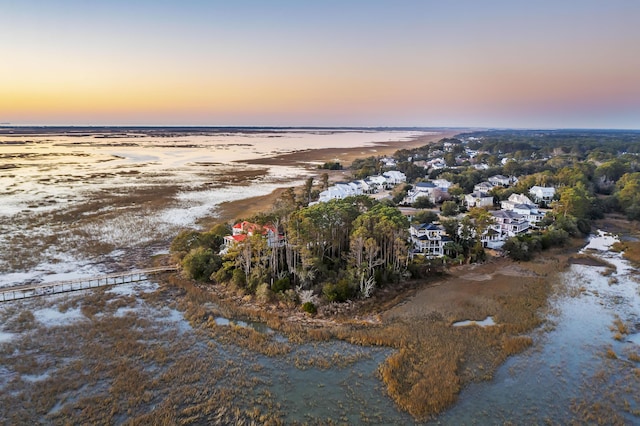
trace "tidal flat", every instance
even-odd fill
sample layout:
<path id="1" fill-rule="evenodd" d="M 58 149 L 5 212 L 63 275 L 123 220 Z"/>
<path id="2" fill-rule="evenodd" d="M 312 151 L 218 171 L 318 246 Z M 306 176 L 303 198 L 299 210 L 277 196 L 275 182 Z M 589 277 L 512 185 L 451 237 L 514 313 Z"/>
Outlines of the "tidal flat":
<path id="1" fill-rule="evenodd" d="M 581 423 L 628 424 L 638 420 L 639 371 L 637 277 L 626 261 L 595 236 L 588 255 L 603 261 L 571 265 L 572 251 L 557 251 L 525 265 L 498 259 L 488 263 L 452 269 L 447 277 L 407 285 L 395 291 L 382 291 L 367 303 L 327 307 L 312 318 L 283 306 L 265 306 L 214 286 L 198 286 L 172 275 L 157 281 L 0 305 L 0 417 L 2 424 L 49 423 L 201 424 L 206 423 L 312 424 L 511 423 Z M 169 241 L 177 231 L 228 215 L 226 221 L 247 213 L 254 200 L 284 186 L 294 186 L 313 172 L 314 156 L 307 150 L 292 150 L 272 158 L 278 147 L 266 149 L 257 165 L 225 160 L 202 141 L 171 133 L 146 146 L 142 136 L 94 137 L 104 142 L 100 155 L 86 156 L 83 150 L 94 149 L 93 135 L 75 135 L 59 146 L 70 151 L 58 167 L 52 157 L 14 156 L 0 168 L 6 187 L 0 223 L 1 285 L 50 281 L 94 275 L 164 261 Z M 24 144 L 6 143 L 3 148 L 47 151 L 56 138 L 29 136 Z M 488 315 L 494 319 L 495 326 L 452 327 L 457 321 L 483 321 Z M 246 142 L 220 142 L 223 151 L 256 149 Z M 375 145 L 350 151 L 331 147 L 329 160 L 342 153 L 378 152 Z"/>

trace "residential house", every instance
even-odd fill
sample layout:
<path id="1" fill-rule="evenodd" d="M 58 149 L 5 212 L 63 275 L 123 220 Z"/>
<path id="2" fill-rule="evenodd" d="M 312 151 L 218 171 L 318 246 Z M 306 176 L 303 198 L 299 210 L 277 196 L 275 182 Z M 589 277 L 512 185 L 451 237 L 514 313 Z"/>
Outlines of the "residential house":
<path id="1" fill-rule="evenodd" d="M 503 166 L 507 164 L 510 161 L 516 161 L 513 158 L 505 157 L 501 159 L 501 163 Z"/>
<path id="2" fill-rule="evenodd" d="M 381 158 L 380 160 L 386 168 L 387 167 L 396 167 L 397 163 L 395 159 L 393 158 L 387 157 L 383 157 L 385 158 Z"/>
<path id="3" fill-rule="evenodd" d="M 380 175 L 375 175 L 367 178 L 370 185 L 376 189 L 376 191 L 378 190 L 388 188 L 389 184 L 387 180 L 384 176 Z"/>
<path id="4" fill-rule="evenodd" d="M 550 204 L 554 197 L 556 192 L 554 187 L 533 186 L 529 191 L 529 192 L 537 203 L 548 205 Z"/>
<path id="5" fill-rule="evenodd" d="M 436 170 L 445 169 L 447 166 L 446 161 L 442 158 L 434 158 L 436 159 L 429 160 L 427 163 L 428 168 Z"/>
<path id="6" fill-rule="evenodd" d="M 280 234 L 275 226 L 271 224 L 261 225 L 247 221 L 243 221 L 232 226 L 232 235 L 225 236 L 223 246 L 221 252 L 225 252 L 233 245 L 243 241 L 247 238 L 260 233 L 267 241 L 268 247 L 281 247 L 284 243 L 284 235 Z"/>
<path id="7" fill-rule="evenodd" d="M 335 185 L 321 192 L 320 191 L 318 202 L 327 202 L 334 199 L 341 199 L 345 198 L 349 196 L 344 187 Z"/>
<path id="8" fill-rule="evenodd" d="M 506 187 L 510 186 L 512 183 L 512 179 L 503 175 L 495 175 L 488 178 L 488 182 L 489 182 L 495 186 L 499 186 Z"/>
<path id="9" fill-rule="evenodd" d="M 412 253 L 429 257 L 442 257 L 445 253 L 445 244 L 451 240 L 446 234 L 444 227 L 438 224 L 430 223 L 423 223 L 415 226 L 415 224 L 410 227 L 410 237 L 414 248 Z"/>
<path id="10" fill-rule="evenodd" d="M 505 241 L 508 237 L 506 233 L 502 229 L 498 227 L 488 227 L 481 237 L 481 241 L 484 247 L 492 249 L 499 249 L 503 246 Z"/>
<path id="11" fill-rule="evenodd" d="M 487 193 L 492 190 L 494 186 L 492 183 L 485 181 L 486 182 L 481 182 L 475 185 L 474 188 L 473 192 L 478 192 L 486 194 Z"/>
<path id="12" fill-rule="evenodd" d="M 344 190 L 348 195 L 349 196 L 354 196 L 363 194 L 358 184 L 354 182 L 347 182 L 345 183 L 336 183 L 336 187 L 344 188 Z"/>
<path id="13" fill-rule="evenodd" d="M 494 198 L 486 193 L 480 192 L 473 192 L 475 193 L 465 195 L 464 202 L 467 207 L 489 207 L 493 206 Z"/>
<path id="14" fill-rule="evenodd" d="M 358 180 L 354 182 L 358 185 L 360 190 L 362 194 L 370 194 L 374 192 L 374 188 L 372 186 L 367 180 L 368 179 L 364 179 L 362 180 Z"/>
<path id="15" fill-rule="evenodd" d="M 436 203 L 442 200 L 443 191 L 432 182 L 419 182 L 415 184 L 413 188 L 408 193 L 406 199 L 405 197 L 406 202 L 411 204 L 415 202 L 418 198 L 423 197 L 428 197 L 431 202 Z"/>
<path id="16" fill-rule="evenodd" d="M 387 180 L 389 184 L 394 185 L 395 185 L 406 182 L 406 175 L 403 173 L 399 171 L 394 170 L 392 171 L 388 171 L 383 173 L 383 175 Z"/>
<path id="17" fill-rule="evenodd" d="M 435 186 L 440 189 L 444 192 L 448 192 L 449 188 L 453 185 L 452 182 L 449 181 L 445 179 L 435 179 L 432 181 Z"/>
<path id="18" fill-rule="evenodd" d="M 497 231 L 501 231 L 509 237 L 512 237 L 525 232 L 529 229 L 529 223 L 522 214 L 507 210 L 491 211 L 490 214 L 494 217 L 495 225 L 490 226 Z"/>
<path id="19" fill-rule="evenodd" d="M 516 193 L 510 195 L 508 199 L 501 201 L 501 208 L 507 210 L 513 210 L 514 206 L 519 204 L 532 205 L 534 204 L 526 195 L 522 194 L 514 194 Z"/>

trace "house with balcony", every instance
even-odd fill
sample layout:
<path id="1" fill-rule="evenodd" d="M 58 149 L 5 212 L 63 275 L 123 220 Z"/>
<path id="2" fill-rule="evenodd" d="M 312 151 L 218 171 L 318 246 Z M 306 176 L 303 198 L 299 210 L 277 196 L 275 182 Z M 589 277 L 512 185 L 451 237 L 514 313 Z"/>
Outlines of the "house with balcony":
<path id="1" fill-rule="evenodd" d="M 368 183 L 377 191 L 381 189 L 385 189 L 390 187 L 390 184 L 384 176 L 380 175 L 374 175 L 367 178 Z"/>
<path id="2" fill-rule="evenodd" d="M 386 178 L 387 182 L 392 185 L 395 185 L 406 182 L 407 179 L 405 174 L 401 172 L 396 170 L 391 170 L 393 171 L 388 171 L 383 173 L 382 175 Z"/>
<path id="3" fill-rule="evenodd" d="M 434 179 L 432 181 L 435 186 L 444 192 L 448 192 L 449 188 L 453 185 L 452 182 L 449 181 L 445 179 Z"/>
<path id="4" fill-rule="evenodd" d="M 491 226 L 481 235 L 481 240 L 483 247 L 491 249 L 500 249 L 503 245 L 508 236 L 501 228 L 496 226 L 491 228 Z"/>
<path id="5" fill-rule="evenodd" d="M 320 191 L 318 202 L 327 202 L 334 199 L 341 199 L 345 198 L 349 196 L 347 191 L 345 191 L 345 188 L 334 185 L 321 192 Z"/>
<path id="6" fill-rule="evenodd" d="M 545 214 L 539 211 L 538 206 L 531 201 L 526 195 L 520 194 L 511 194 L 509 198 L 501 202 L 502 209 L 506 211 L 511 211 L 523 215 L 526 220 L 532 225 L 536 224 L 544 218 Z"/>
<path id="7" fill-rule="evenodd" d="M 524 215 L 508 210 L 491 211 L 490 213 L 494 218 L 495 224 L 490 226 L 495 230 L 502 232 L 507 237 L 512 237 L 527 232 L 531 224 L 526 219 Z"/>
<path id="8" fill-rule="evenodd" d="M 526 205 L 530 205 L 535 206 L 533 202 L 524 194 L 514 194 L 516 193 L 510 195 L 508 199 L 501 201 L 501 208 L 505 210 L 513 210 L 514 206 L 523 204 Z"/>
<path id="9" fill-rule="evenodd" d="M 548 206 L 553 200 L 555 196 L 556 191 L 554 187 L 544 187 L 536 185 L 530 188 L 529 193 L 537 203 L 546 205 Z"/>
<path id="10" fill-rule="evenodd" d="M 431 223 L 423 223 L 421 224 L 413 224 L 409 229 L 411 241 L 413 247 L 412 254 L 426 256 L 431 258 L 440 257 L 445 255 L 445 244 L 450 241 L 451 241 L 442 225 Z"/>

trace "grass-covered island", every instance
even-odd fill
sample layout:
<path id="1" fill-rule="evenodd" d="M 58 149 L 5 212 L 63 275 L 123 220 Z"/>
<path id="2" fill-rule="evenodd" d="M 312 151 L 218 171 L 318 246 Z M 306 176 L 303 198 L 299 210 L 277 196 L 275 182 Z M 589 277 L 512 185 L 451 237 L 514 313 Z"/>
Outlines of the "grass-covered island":
<path id="1" fill-rule="evenodd" d="M 395 403 L 419 420 L 427 419 L 453 405 L 461 388 L 471 382 L 491 379 L 496 368 L 509 356 L 522 351 L 533 343 L 528 333 L 544 323 L 544 310 L 557 273 L 563 270 L 596 221 L 610 214 L 627 223 L 640 219 L 640 132 L 556 131 L 493 131 L 462 134 L 416 148 L 399 150 L 392 156 L 355 159 L 345 171 L 338 167 L 325 167 L 302 187 L 278 192 L 271 207 L 215 225 L 205 232 L 183 231 L 171 244 L 172 257 L 182 268 L 181 285 L 188 290 L 185 305 L 188 319 L 220 334 L 204 301 L 213 301 L 232 316 L 261 321 L 287 334 L 291 341 L 338 339 L 364 345 L 381 345 L 396 349 L 379 368 L 379 374 Z M 249 328 L 235 327 L 224 332 L 227 339 L 271 356 L 287 351 L 287 344 L 276 342 Z M 481 321 L 490 316 L 496 325 L 459 327 L 453 324 L 463 320 Z M 317 361 L 331 366 L 331 358 Z"/>

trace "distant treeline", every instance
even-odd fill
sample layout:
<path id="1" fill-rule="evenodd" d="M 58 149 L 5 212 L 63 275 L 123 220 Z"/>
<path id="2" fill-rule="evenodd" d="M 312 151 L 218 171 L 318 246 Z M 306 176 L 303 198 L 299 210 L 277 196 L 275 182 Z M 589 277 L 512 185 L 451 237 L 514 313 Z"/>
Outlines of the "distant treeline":
<path id="1" fill-rule="evenodd" d="M 466 139 L 470 137 L 482 138 L 482 149 L 492 153 L 514 153 L 518 151 L 524 151 L 530 155 L 534 153 L 549 154 L 559 149 L 566 153 L 581 154 L 585 155 L 591 151 L 597 150 L 613 154 L 626 152 L 631 153 L 640 153 L 640 130 L 566 130 L 492 130 L 463 133 L 458 136 Z M 475 141 L 471 146 L 481 145 Z"/>

